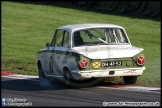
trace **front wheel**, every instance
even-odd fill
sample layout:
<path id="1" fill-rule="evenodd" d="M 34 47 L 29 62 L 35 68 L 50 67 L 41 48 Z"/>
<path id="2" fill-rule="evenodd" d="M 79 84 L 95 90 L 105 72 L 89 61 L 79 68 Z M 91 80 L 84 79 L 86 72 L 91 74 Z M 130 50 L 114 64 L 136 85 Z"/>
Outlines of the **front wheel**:
<path id="1" fill-rule="evenodd" d="M 41 64 L 38 66 L 38 68 L 39 80 L 42 81 L 47 80 L 46 76 L 45 75 L 42 67 Z"/>
<path id="2" fill-rule="evenodd" d="M 124 79 L 125 84 L 135 84 L 137 80 L 137 76 L 123 76 L 123 81 Z"/>

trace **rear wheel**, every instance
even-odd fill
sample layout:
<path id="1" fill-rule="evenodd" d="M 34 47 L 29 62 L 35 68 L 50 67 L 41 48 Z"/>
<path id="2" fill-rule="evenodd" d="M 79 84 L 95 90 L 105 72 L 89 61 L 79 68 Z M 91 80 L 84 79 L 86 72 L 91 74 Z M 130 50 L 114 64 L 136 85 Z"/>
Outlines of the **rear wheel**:
<path id="1" fill-rule="evenodd" d="M 102 80 L 99 78 L 93 78 L 81 80 L 77 80 L 73 79 L 72 74 L 71 76 L 70 70 L 66 68 L 65 70 L 64 68 L 64 77 L 65 83 L 68 87 L 77 88 L 82 88 L 87 87 L 94 86 L 98 84 L 103 81 L 104 80 Z"/>
<path id="2" fill-rule="evenodd" d="M 137 80 L 137 76 L 123 76 L 123 81 L 124 79 L 125 84 L 135 84 Z"/>
<path id="3" fill-rule="evenodd" d="M 67 86 L 70 86 L 72 82 L 70 81 L 72 81 L 71 77 L 71 73 L 70 73 L 69 69 L 65 69 L 64 71 L 64 75 L 65 83 Z"/>

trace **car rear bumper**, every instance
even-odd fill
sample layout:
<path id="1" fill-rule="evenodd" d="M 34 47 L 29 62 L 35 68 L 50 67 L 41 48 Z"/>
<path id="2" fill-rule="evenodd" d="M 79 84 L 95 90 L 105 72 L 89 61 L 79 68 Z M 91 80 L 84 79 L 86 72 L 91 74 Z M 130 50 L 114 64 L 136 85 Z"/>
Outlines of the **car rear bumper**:
<path id="1" fill-rule="evenodd" d="M 82 71 L 76 70 L 72 71 L 72 74 L 73 78 L 77 80 L 86 78 L 90 78 L 94 77 L 95 78 L 108 77 L 123 76 L 138 76 L 142 75 L 142 74 L 145 69 L 145 67 L 140 67 L 142 68 L 130 68 L 118 69 L 114 69 L 98 70 L 90 70 Z"/>

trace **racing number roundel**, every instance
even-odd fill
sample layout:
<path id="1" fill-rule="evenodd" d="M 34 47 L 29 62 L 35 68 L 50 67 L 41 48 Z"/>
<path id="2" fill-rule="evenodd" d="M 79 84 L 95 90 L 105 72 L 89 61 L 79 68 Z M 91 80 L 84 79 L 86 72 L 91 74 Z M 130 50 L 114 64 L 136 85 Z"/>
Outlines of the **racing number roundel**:
<path id="1" fill-rule="evenodd" d="M 53 73 L 53 60 L 52 55 L 49 60 L 49 67 L 51 72 Z"/>

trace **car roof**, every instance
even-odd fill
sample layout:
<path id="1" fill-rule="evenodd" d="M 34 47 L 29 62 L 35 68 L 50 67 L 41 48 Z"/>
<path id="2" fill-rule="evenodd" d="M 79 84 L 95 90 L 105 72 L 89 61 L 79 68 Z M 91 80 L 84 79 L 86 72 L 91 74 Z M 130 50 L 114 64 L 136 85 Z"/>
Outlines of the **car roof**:
<path id="1" fill-rule="evenodd" d="M 122 28 L 122 29 L 124 28 L 118 25 L 112 24 L 106 24 L 102 23 L 104 24 L 100 23 L 86 23 L 84 24 L 79 24 L 67 25 L 58 27 L 57 29 L 61 29 L 73 31 L 81 29 L 94 28 L 106 28 L 104 27 L 108 28 L 110 27 L 113 28 Z"/>

